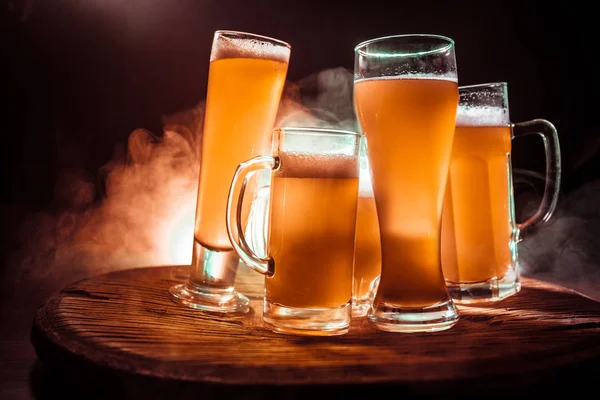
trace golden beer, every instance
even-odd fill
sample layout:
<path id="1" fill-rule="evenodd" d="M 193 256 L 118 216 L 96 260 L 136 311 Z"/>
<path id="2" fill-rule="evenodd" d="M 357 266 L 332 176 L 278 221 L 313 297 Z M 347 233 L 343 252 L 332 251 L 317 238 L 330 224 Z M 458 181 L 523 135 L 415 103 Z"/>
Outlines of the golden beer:
<path id="1" fill-rule="evenodd" d="M 453 139 L 458 101 L 458 85 L 456 79 L 421 76 L 402 76 L 364 79 L 355 81 L 354 93 L 355 105 L 362 129 L 368 139 L 368 152 L 373 174 L 373 185 L 381 234 L 382 258 L 381 280 L 375 301 L 381 296 L 387 303 L 402 307 L 422 307 L 446 301 L 448 294 L 441 270 L 440 253 L 440 229 L 442 205 Z"/>
<path id="2" fill-rule="evenodd" d="M 272 155 L 259 156 L 240 164 L 233 177 L 227 204 L 227 231 L 235 251 L 247 265 L 265 276 L 265 293 L 262 317 L 266 327 L 274 331 L 295 334 L 325 336 L 345 334 L 349 328 L 352 312 L 353 267 L 359 179 L 358 156 L 361 135 L 357 132 L 320 128 L 285 127 L 275 129 Z M 245 196 L 248 177 L 252 173 L 268 168 L 272 171 L 270 187 L 268 229 L 266 251 L 255 252 L 262 247 L 260 236 L 265 220 L 254 212 L 248 230 L 251 236 L 258 232 L 258 242 L 246 236 L 239 207 Z"/>
<path id="3" fill-rule="evenodd" d="M 517 243 L 550 218 L 555 208 L 560 186 L 560 153 L 557 131 L 548 120 L 538 119 L 512 123 L 509 114 L 507 85 L 504 81 L 459 87 L 459 101 L 450 170 L 443 208 L 442 231 L 442 266 L 449 293 L 456 302 L 472 304 L 502 300 L 519 292 L 521 288 Z M 513 184 L 511 161 L 512 139 L 532 134 L 540 135 L 543 139 L 547 165 L 544 192 L 539 207 L 534 214 L 522 223 L 516 223 L 514 211 Z"/>
<path id="4" fill-rule="evenodd" d="M 202 151 L 195 230 L 194 238 L 207 248 L 219 250 L 232 248 L 227 233 L 225 223 L 226 202 L 232 177 L 238 164 L 257 155 L 265 154 L 270 150 L 271 134 L 286 76 L 288 65 L 287 60 L 277 59 L 241 58 L 225 58 L 211 61 L 210 65 L 204 129 L 202 143 Z"/>
<path id="5" fill-rule="evenodd" d="M 275 275 L 266 278 L 266 300 L 273 304 L 288 307 L 317 309 L 338 307 L 349 303 L 352 295 L 353 266 L 358 186 L 358 171 L 356 158 L 329 156 L 305 156 L 286 153 L 280 155 L 282 168 L 273 172 L 271 191 L 271 205 L 269 243 L 269 251 L 275 266 Z"/>
<path id="6" fill-rule="evenodd" d="M 249 33 L 233 31 L 215 31 L 211 50 L 205 111 L 202 137 L 200 166 L 193 241 L 192 266 L 188 282 L 172 286 L 169 290 L 171 299 L 178 303 L 200 310 L 223 313 L 245 313 L 250 309 L 247 297 L 235 290 L 234 284 L 240 260 L 229 239 L 226 225 L 226 211 L 230 183 L 239 163 L 270 150 L 271 135 L 286 77 L 291 47 L 286 43 L 275 39 Z M 245 203 L 241 211 L 245 222 L 250 211 L 250 203 Z M 254 192 L 258 184 L 258 179 L 250 179 L 249 191 Z"/>
<path id="7" fill-rule="evenodd" d="M 442 263 L 445 279 L 451 282 L 474 283 L 502 277 L 513 267 L 514 216 L 512 214 L 510 186 L 510 177 L 511 127 L 507 125 L 491 125 L 486 122 L 486 109 L 482 109 L 480 125 L 473 123 L 467 124 L 457 121 L 448 183 L 445 196 L 442 227 Z"/>

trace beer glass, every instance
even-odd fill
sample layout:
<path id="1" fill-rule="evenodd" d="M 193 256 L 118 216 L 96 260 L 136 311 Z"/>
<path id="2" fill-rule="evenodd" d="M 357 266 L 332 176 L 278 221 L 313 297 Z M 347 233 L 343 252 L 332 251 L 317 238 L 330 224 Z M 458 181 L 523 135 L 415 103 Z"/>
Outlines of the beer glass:
<path id="1" fill-rule="evenodd" d="M 263 154 L 269 150 L 275 120 L 287 73 L 291 48 L 287 43 L 271 38 L 248 33 L 231 31 L 215 31 L 211 50 L 202 145 L 193 245 L 192 268 L 188 282 L 170 287 L 170 296 L 176 302 L 200 310 L 224 313 L 243 313 L 248 311 L 248 299 L 234 289 L 234 283 L 240 261 L 229 240 L 226 228 L 226 205 L 231 179 L 238 164 L 252 157 Z M 257 180 L 252 180 L 251 187 L 256 187 Z M 249 208 L 245 206 L 244 215 L 248 214 Z"/>
<path id="2" fill-rule="evenodd" d="M 475 303 L 501 300 L 518 292 L 521 287 L 518 265 L 517 243 L 540 225 L 551 218 L 558 200 L 560 181 L 560 152 L 557 131 L 548 120 L 538 119 L 511 124 L 508 104 L 507 85 L 504 81 L 461 87 L 451 162 L 443 209 L 442 228 L 442 262 L 443 272 L 452 298 L 459 303 Z M 540 134 L 545 145 L 546 165 L 546 176 L 544 194 L 539 208 L 529 219 L 520 224 L 515 221 L 511 159 L 512 139 L 531 134 Z"/>
<path id="3" fill-rule="evenodd" d="M 359 188 L 357 211 L 357 220 L 355 250 L 354 281 L 352 304 L 353 304 L 353 317 L 365 316 L 370 306 L 377 287 L 378 279 L 381 272 L 381 255 L 380 234 L 371 176 L 371 170 L 367 154 L 367 143 L 365 135 L 361 139 L 361 146 L 359 160 L 360 165 Z"/>
<path id="4" fill-rule="evenodd" d="M 379 226 L 371 180 L 371 172 L 366 151 L 366 138 L 362 134 L 359 158 L 359 187 L 357 208 L 354 268 L 353 279 L 352 306 L 352 317 L 364 317 L 370 305 L 377 286 L 379 276 L 381 272 L 381 252 Z M 268 185 L 263 185 L 258 191 L 253 200 L 251 213 L 249 217 L 245 235 L 249 246 L 253 249 L 255 254 L 263 257 L 267 255 L 266 250 L 269 235 L 267 225 L 269 205 L 270 190 Z"/>
<path id="5" fill-rule="evenodd" d="M 458 84 L 454 40 L 438 35 L 417 34 L 389 36 L 370 40 L 355 46 L 354 101 L 358 120 L 368 143 L 367 152 L 372 172 L 372 181 L 381 237 L 382 267 L 378 290 L 366 316 L 379 329 L 398 332 L 437 331 L 447 329 L 455 325 L 459 318 L 459 313 L 449 294 L 442 272 L 440 253 L 440 229 L 442 206 L 450 159 L 458 101 Z"/>
<path id="6" fill-rule="evenodd" d="M 265 294 L 263 306 L 263 322 L 272 331 L 293 334 L 323 336 L 344 334 L 348 331 L 352 312 L 351 299 L 359 174 L 358 159 L 360 134 L 348 131 L 314 128 L 281 128 L 274 130 L 273 156 L 260 156 L 239 165 L 232 180 L 227 207 L 227 227 L 230 240 L 241 259 L 255 270 L 265 275 Z M 265 168 L 271 170 L 268 228 L 267 257 L 262 257 L 253 250 L 244 234 L 241 207 L 246 189 L 248 175 Z"/>

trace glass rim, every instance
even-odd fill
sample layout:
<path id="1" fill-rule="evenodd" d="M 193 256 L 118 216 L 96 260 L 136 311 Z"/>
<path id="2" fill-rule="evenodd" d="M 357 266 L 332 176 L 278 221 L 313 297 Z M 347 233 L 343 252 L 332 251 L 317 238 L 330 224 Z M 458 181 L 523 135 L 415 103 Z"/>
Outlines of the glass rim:
<path id="1" fill-rule="evenodd" d="M 447 36 L 435 34 L 399 34 L 395 35 L 391 35 L 374 38 L 361 42 L 354 47 L 354 52 L 364 56 L 381 57 L 404 57 L 412 55 L 419 55 L 419 56 L 438 53 L 448 50 L 455 46 L 455 41 L 451 38 Z M 417 52 L 401 53 L 368 53 L 360 49 L 370 44 L 386 40 L 400 38 L 411 38 L 409 37 L 433 38 L 448 42 L 445 45 L 437 49 Z"/>
<path id="2" fill-rule="evenodd" d="M 359 138 L 363 136 L 363 134 L 356 131 L 333 128 L 315 127 L 301 127 L 285 126 L 283 127 L 274 128 L 274 132 L 281 133 L 279 132 L 290 133 L 300 133 L 309 135 L 322 136 L 328 135 L 337 136 L 354 136 Z"/>
<path id="3" fill-rule="evenodd" d="M 213 35 L 241 35 L 246 36 L 250 39 L 252 38 L 270 42 L 274 44 L 280 45 L 289 49 L 291 49 L 291 45 L 285 41 L 268 36 L 247 32 L 243 31 L 229 30 L 216 30 Z"/>
<path id="4" fill-rule="evenodd" d="M 487 87 L 507 87 L 509 83 L 502 81 L 498 81 L 496 82 L 492 82 L 476 84 L 461 86 L 459 86 L 459 90 L 464 89 L 473 89 Z"/>

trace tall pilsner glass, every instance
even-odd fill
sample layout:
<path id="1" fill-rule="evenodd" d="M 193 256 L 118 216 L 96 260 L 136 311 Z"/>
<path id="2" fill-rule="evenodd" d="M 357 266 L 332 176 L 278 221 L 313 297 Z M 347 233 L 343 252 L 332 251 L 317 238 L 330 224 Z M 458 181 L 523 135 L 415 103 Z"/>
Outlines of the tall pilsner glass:
<path id="1" fill-rule="evenodd" d="M 459 95 L 454 43 L 452 39 L 435 35 L 399 35 L 368 40 L 355 47 L 355 68 L 354 99 L 358 120 L 368 141 L 368 157 L 371 164 L 373 188 L 380 228 L 382 259 L 382 270 L 378 289 L 367 316 L 378 329 L 398 332 L 438 331 L 450 328 L 458 322 L 459 313 L 447 290 L 441 266 L 440 241 L 441 213 L 452 147 Z"/>
<path id="2" fill-rule="evenodd" d="M 231 31 L 217 31 L 214 35 L 211 53 L 201 154 L 201 158 L 193 244 L 192 268 L 188 282 L 170 287 L 171 298 L 178 303 L 201 310 L 225 313 L 243 313 L 248 311 L 248 299 L 233 288 L 240 260 L 230 242 L 226 228 L 226 207 L 230 184 L 238 164 L 256 156 L 266 154 L 271 149 L 272 131 L 287 73 L 291 47 L 287 43 L 271 38 L 248 33 Z M 250 207 L 245 207 L 246 216 Z"/>

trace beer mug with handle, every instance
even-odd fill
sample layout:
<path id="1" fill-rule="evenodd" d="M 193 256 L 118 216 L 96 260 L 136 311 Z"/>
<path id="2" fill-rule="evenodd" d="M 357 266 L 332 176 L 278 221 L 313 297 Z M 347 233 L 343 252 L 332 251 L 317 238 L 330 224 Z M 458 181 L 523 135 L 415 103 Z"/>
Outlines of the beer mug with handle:
<path id="1" fill-rule="evenodd" d="M 437 331 L 450 328 L 458 322 L 459 313 L 449 294 L 442 273 L 440 251 L 440 228 L 442 205 L 450 160 L 458 100 L 458 81 L 454 42 L 451 38 L 435 35 L 398 35 L 369 40 L 355 46 L 354 99 L 357 117 L 367 141 L 367 153 L 371 168 L 373 190 L 380 230 L 382 263 L 379 284 L 372 304 L 366 316 L 378 329 L 397 332 Z"/>
<path id="2" fill-rule="evenodd" d="M 170 288 L 171 299 L 180 304 L 204 311 L 222 313 L 246 313 L 249 309 L 248 298 L 233 288 L 240 260 L 229 241 L 225 224 L 226 205 L 231 178 L 238 164 L 252 157 L 263 154 L 270 148 L 273 128 L 286 78 L 291 48 L 288 44 L 279 40 L 254 34 L 234 31 L 217 31 L 214 35 L 211 52 L 202 144 L 194 233 L 191 272 L 187 282 L 175 285 Z M 252 191 L 259 183 L 255 179 L 250 184 Z M 243 207 L 244 219 L 249 211 L 249 207 Z"/>
<path id="3" fill-rule="evenodd" d="M 379 226 L 371 179 L 371 171 L 366 151 L 366 137 L 362 135 L 359 159 L 360 170 L 359 175 L 359 187 L 357 208 L 355 250 L 352 303 L 352 317 L 364 317 L 370 306 L 378 284 L 381 271 L 381 251 Z M 251 211 L 246 229 L 246 238 L 250 247 L 261 257 L 265 257 L 268 238 L 268 217 L 270 190 L 268 185 L 263 185 L 258 191 L 252 203 Z"/>
<path id="4" fill-rule="evenodd" d="M 457 303 L 476 303 L 501 300 L 518 292 L 521 288 L 517 247 L 517 243 L 542 224 L 551 218 L 557 203 L 560 186 L 560 151 L 557 131 L 550 121 L 540 119 L 511 123 L 508 104 L 507 87 L 506 82 L 499 82 L 459 87 L 460 96 L 450 170 L 444 201 L 442 224 L 442 268 L 451 295 Z M 546 158 L 546 176 L 544 193 L 540 206 L 530 218 L 522 223 L 515 221 L 511 159 L 513 139 L 537 133 L 543 140 Z"/>
<path id="5" fill-rule="evenodd" d="M 282 128 L 274 130 L 273 156 L 260 156 L 240 164 L 232 180 L 227 207 L 227 230 L 234 248 L 245 263 L 265 276 L 265 293 L 263 309 L 263 322 L 272 331 L 292 334 L 325 336 L 343 334 L 348 331 L 352 312 L 353 269 L 359 175 L 358 158 L 361 134 L 355 132 L 317 128 Z M 271 168 L 271 183 L 269 187 L 268 239 L 266 244 L 250 242 L 265 236 L 259 232 L 265 224 L 257 223 L 257 233 L 246 237 L 242 220 L 242 206 L 248 178 L 253 172 Z M 265 248 L 267 255 L 256 253 Z"/>

